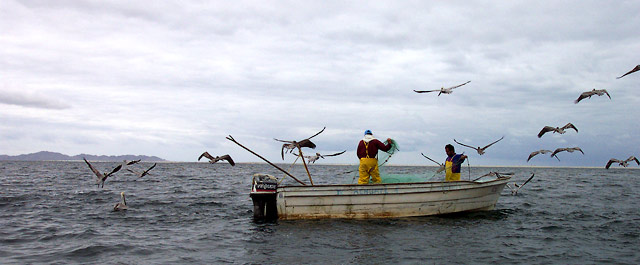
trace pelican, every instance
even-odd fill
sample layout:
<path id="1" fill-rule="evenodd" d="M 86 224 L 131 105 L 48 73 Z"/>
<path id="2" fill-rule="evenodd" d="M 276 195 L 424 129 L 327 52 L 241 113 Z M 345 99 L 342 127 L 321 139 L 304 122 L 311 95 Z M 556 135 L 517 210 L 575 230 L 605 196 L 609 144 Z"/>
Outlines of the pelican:
<path id="1" fill-rule="evenodd" d="M 346 150 L 343 151 L 338 153 L 337 153 L 326 155 L 322 155 L 319 153 L 314 154 L 316 155 L 308 156 L 304 156 L 304 158 L 306 158 L 309 164 L 310 163 L 316 163 L 314 162 L 321 158 L 323 158 L 324 160 L 325 157 L 334 156 L 340 155 L 346 152 Z M 299 154 L 295 154 L 293 155 L 300 156 Z"/>
<path id="2" fill-rule="evenodd" d="M 119 165 L 112 170 L 111 172 L 107 173 L 102 173 L 99 171 L 84 158 L 83 159 L 95 175 L 96 175 L 97 179 L 97 184 L 103 187 L 104 183 L 108 177 L 120 170 L 122 167 L 122 165 Z"/>
<path id="3" fill-rule="evenodd" d="M 114 205 L 113 211 L 123 211 L 128 209 L 126 202 L 125 196 L 124 193 L 125 192 L 121 192 L 121 202 L 118 203 Z"/>
<path id="4" fill-rule="evenodd" d="M 558 148 L 550 155 L 552 156 L 556 156 L 557 153 L 564 151 L 570 152 L 571 153 L 575 151 L 580 151 L 584 156 L 584 152 L 578 147 L 574 147 L 570 148 Z"/>
<path id="5" fill-rule="evenodd" d="M 297 148 L 307 147 L 308 148 L 315 149 L 316 145 L 312 142 L 309 140 L 323 132 L 326 128 L 325 126 L 322 130 L 312 136 L 307 138 L 300 141 L 293 141 L 281 140 L 274 138 L 274 140 L 286 143 L 284 144 L 283 144 L 281 152 L 282 159 L 284 160 L 284 158 L 285 148 L 291 154 L 293 150 Z"/>
<path id="6" fill-rule="evenodd" d="M 509 187 L 512 193 L 512 195 L 516 195 L 520 188 L 521 188 L 526 184 L 534 177 L 535 173 L 534 173 L 521 185 L 516 184 L 518 183 L 514 183 L 514 186 L 516 187 L 511 187 L 511 186 L 507 184 L 506 186 Z"/>
<path id="7" fill-rule="evenodd" d="M 484 177 L 491 176 L 496 176 L 494 177 L 499 178 L 504 175 L 505 176 L 510 176 L 516 174 L 512 172 L 503 173 L 497 172 L 490 172 L 488 173 L 483 175 L 473 180 L 474 181 L 476 181 Z"/>
<path id="8" fill-rule="evenodd" d="M 198 157 L 198 160 L 199 162 L 202 157 L 205 157 L 209 159 L 209 163 L 213 164 L 221 160 L 225 160 L 229 162 L 232 166 L 235 166 L 235 163 L 232 158 L 228 154 L 214 157 L 211 155 L 206 151 Z"/>
<path id="9" fill-rule="evenodd" d="M 528 163 L 530 159 L 539 154 L 553 153 L 552 152 L 551 150 L 540 149 L 542 150 L 535 151 L 531 153 L 530 154 L 527 160 Z M 559 160 L 560 161 L 558 157 L 554 155 L 552 156 Z"/>
<path id="10" fill-rule="evenodd" d="M 576 104 L 586 98 L 590 98 L 591 96 L 596 95 L 601 96 L 606 94 L 609 98 L 610 100 L 611 98 L 608 92 L 604 89 L 599 90 L 593 89 L 593 90 L 585 92 L 584 92 L 579 96 L 580 97 L 573 102 Z"/>
<path id="11" fill-rule="evenodd" d="M 627 167 L 629 162 L 635 161 L 638 165 L 640 165 L 640 161 L 635 157 L 634 156 L 630 156 L 629 158 L 625 160 L 621 160 L 615 159 L 613 158 L 608 161 L 605 168 L 608 169 L 614 163 L 618 163 L 620 166 Z"/>
<path id="12" fill-rule="evenodd" d="M 539 138 L 540 138 L 546 133 L 552 131 L 555 133 L 564 134 L 566 129 L 574 129 L 577 133 L 578 131 L 578 130 L 572 123 L 568 123 L 562 127 L 558 127 L 546 126 L 539 132 L 538 137 Z"/>
<path id="13" fill-rule="evenodd" d="M 472 81 L 468 81 L 464 83 L 459 85 L 447 88 L 441 87 L 441 89 L 435 90 L 421 90 L 423 91 L 413 90 L 413 91 L 417 93 L 424 93 L 435 92 L 439 92 L 438 95 L 439 96 L 442 94 L 451 94 L 453 89 L 460 87 L 467 84 Z"/>
<path id="14" fill-rule="evenodd" d="M 635 66 L 631 71 L 630 71 L 621 76 L 616 78 L 617 79 L 619 79 L 629 74 L 633 73 L 637 71 L 640 71 L 640 65 Z"/>
<path id="15" fill-rule="evenodd" d="M 123 164 L 126 165 L 132 165 L 137 163 L 141 161 L 141 159 L 137 159 L 139 160 L 126 161 L 128 160 L 123 160 Z"/>
<path id="16" fill-rule="evenodd" d="M 454 139 L 454 143 L 455 142 L 460 145 L 471 148 L 471 149 L 475 149 L 478 153 L 479 155 L 483 155 L 485 153 L 485 149 L 498 142 L 504 138 L 504 136 L 499 139 L 489 144 L 484 147 L 480 148 L 481 147 L 474 147 L 467 145 L 463 144 L 459 142 Z"/>
<path id="17" fill-rule="evenodd" d="M 146 170 L 145 170 L 141 172 L 136 171 L 129 169 L 127 169 L 128 171 L 133 173 L 137 175 L 139 179 L 140 178 L 143 177 L 147 175 L 150 175 L 149 171 L 153 169 L 157 164 L 158 163 L 154 163 L 151 167 Z"/>

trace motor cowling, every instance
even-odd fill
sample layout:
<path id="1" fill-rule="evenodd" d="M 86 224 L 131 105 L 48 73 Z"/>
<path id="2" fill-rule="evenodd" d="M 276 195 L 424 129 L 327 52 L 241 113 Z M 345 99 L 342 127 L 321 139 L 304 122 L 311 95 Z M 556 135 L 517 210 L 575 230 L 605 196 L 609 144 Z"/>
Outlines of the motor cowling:
<path id="1" fill-rule="evenodd" d="M 254 207 L 253 214 L 254 212 L 254 220 L 274 220 L 278 218 L 276 201 L 278 180 L 273 176 L 266 174 L 253 174 L 252 186 L 250 196 L 252 199 Z"/>

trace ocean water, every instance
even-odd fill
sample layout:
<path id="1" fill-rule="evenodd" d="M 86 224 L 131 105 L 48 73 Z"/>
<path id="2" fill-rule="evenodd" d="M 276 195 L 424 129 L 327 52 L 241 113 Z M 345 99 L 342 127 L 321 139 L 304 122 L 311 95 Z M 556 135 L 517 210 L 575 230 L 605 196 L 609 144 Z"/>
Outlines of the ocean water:
<path id="1" fill-rule="evenodd" d="M 153 264 L 215 263 L 262 264 L 529 264 L 640 264 L 640 183 L 640 170 L 614 168 L 471 168 L 471 176 L 478 176 L 491 171 L 514 172 L 513 181 L 521 183 L 534 172 L 536 177 L 514 196 L 505 188 L 495 210 L 442 216 L 363 220 L 321 220 L 253 222 L 252 203 L 249 196 L 251 177 L 254 173 L 266 173 L 281 177 L 281 173 L 266 164 L 238 164 L 234 167 L 223 163 L 159 163 L 150 175 L 138 180 L 126 171 L 119 172 L 101 188 L 96 187 L 94 177 L 83 161 L 77 162 L 0 162 L 0 264 L 28 264 L 32 263 L 65 264 L 83 263 L 88 264 L 138 263 Z M 311 165 L 315 184 L 349 183 L 353 182 L 355 166 Z M 383 170 L 388 173 L 433 175 L 434 168 L 389 166 Z M 120 192 L 125 192 L 129 211 L 112 212 L 113 205 L 120 201 Z M 94 166 L 103 171 L 111 170 L 117 163 L 95 162 Z M 299 179 L 308 181 L 303 168 L 296 167 L 292 170 Z M 136 168 L 149 167 L 151 163 L 143 163 Z M 284 184 L 296 184 L 287 177 Z"/>

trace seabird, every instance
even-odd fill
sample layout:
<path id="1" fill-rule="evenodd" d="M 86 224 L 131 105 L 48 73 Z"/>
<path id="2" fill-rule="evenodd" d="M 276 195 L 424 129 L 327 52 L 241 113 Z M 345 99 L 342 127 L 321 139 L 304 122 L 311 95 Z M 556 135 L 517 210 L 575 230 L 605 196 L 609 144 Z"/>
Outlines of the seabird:
<path id="1" fill-rule="evenodd" d="M 128 165 L 132 165 L 137 163 L 141 161 L 141 159 L 137 160 L 135 160 L 129 161 L 125 160 L 124 159 L 123 164 Z"/>
<path id="2" fill-rule="evenodd" d="M 507 184 L 507 187 L 509 187 L 512 193 L 512 195 L 516 195 L 519 189 L 523 187 L 526 184 L 534 177 L 535 173 L 532 173 L 532 177 L 531 175 L 522 185 L 518 185 L 517 183 L 514 183 L 515 188 Z"/>
<path id="3" fill-rule="evenodd" d="M 575 151 L 580 151 L 584 156 L 584 152 L 578 147 L 573 147 L 569 148 L 558 148 L 550 155 L 552 156 L 556 156 L 557 153 L 564 151 L 570 152 L 571 153 Z"/>
<path id="4" fill-rule="evenodd" d="M 328 155 L 322 155 L 319 153 L 314 154 L 316 155 L 308 156 L 304 156 L 304 158 L 306 158 L 309 164 L 310 163 L 316 163 L 314 162 L 321 158 L 323 158 L 324 160 L 325 157 L 334 156 L 340 155 L 346 152 L 346 150 L 345 150 L 341 152 Z M 293 155 L 300 156 L 299 154 L 295 154 Z"/>
<path id="5" fill-rule="evenodd" d="M 497 172 L 490 172 L 488 173 L 483 175 L 473 180 L 474 181 L 476 181 L 484 177 L 491 176 L 496 176 L 494 177 L 499 178 L 504 175 L 505 176 L 510 176 L 516 174 L 512 172 L 503 173 Z"/>
<path id="6" fill-rule="evenodd" d="M 150 175 L 149 171 L 153 169 L 157 164 L 158 163 L 154 163 L 154 165 L 153 165 L 149 168 L 148 169 L 141 172 L 136 171 L 129 169 L 127 169 L 128 171 L 133 173 L 137 175 L 139 179 L 140 178 L 143 177 L 147 175 Z"/>
<path id="7" fill-rule="evenodd" d="M 593 90 L 585 92 L 584 92 L 579 96 L 580 97 L 573 102 L 576 104 L 586 98 L 590 98 L 591 96 L 596 95 L 601 96 L 606 94 L 609 98 L 610 100 L 611 98 L 608 92 L 604 89 L 599 90 L 593 89 Z"/>
<path id="8" fill-rule="evenodd" d="M 125 197 L 124 192 L 121 192 L 121 202 L 118 203 L 114 205 L 113 211 L 116 211 L 127 210 L 128 207 L 127 206 Z"/>
<path id="9" fill-rule="evenodd" d="M 205 157 L 209 159 L 209 163 L 215 163 L 221 160 L 225 160 L 229 162 L 232 166 L 235 166 L 235 163 L 232 158 L 228 154 L 214 157 L 211 155 L 206 151 L 198 157 L 198 160 L 199 162 L 202 157 Z"/>
<path id="10" fill-rule="evenodd" d="M 472 81 L 468 81 L 464 83 L 459 85 L 447 88 L 442 87 L 441 89 L 435 90 L 421 90 L 423 91 L 413 90 L 413 91 L 417 93 L 421 93 L 438 92 L 439 90 L 438 96 L 440 96 L 442 94 L 451 94 L 453 89 L 460 87 L 467 84 Z"/>
<path id="11" fill-rule="evenodd" d="M 111 172 L 107 173 L 102 173 L 99 171 L 84 158 L 83 159 L 96 176 L 97 178 L 97 184 L 103 187 L 104 183 L 108 177 L 120 170 L 122 167 L 122 165 L 121 164 L 115 167 Z"/>
<path id="12" fill-rule="evenodd" d="M 566 129 L 574 129 L 577 133 L 578 131 L 578 130 L 572 123 L 568 123 L 562 127 L 558 127 L 546 126 L 539 132 L 538 137 L 539 138 L 540 138 L 546 133 L 552 131 L 555 133 L 564 134 Z"/>
<path id="13" fill-rule="evenodd" d="M 293 150 L 297 148 L 307 147 L 308 148 L 315 149 L 316 145 L 312 142 L 309 140 L 323 132 L 326 128 L 325 126 L 322 130 L 312 136 L 307 138 L 300 141 L 291 141 L 281 140 L 274 138 L 274 140 L 286 143 L 282 145 L 281 154 L 283 161 L 284 159 L 285 148 L 291 154 Z"/>
<path id="14" fill-rule="evenodd" d="M 535 151 L 531 153 L 530 154 L 527 160 L 528 163 L 530 159 L 539 154 L 553 153 L 552 152 L 551 150 L 540 149 L 542 150 Z M 553 156 L 560 161 L 558 157 L 554 155 Z"/>
<path id="15" fill-rule="evenodd" d="M 481 147 L 474 147 L 464 144 L 463 144 L 459 142 L 454 139 L 454 143 L 455 142 L 460 145 L 471 148 L 471 149 L 475 149 L 478 153 L 479 155 L 483 155 L 485 153 L 485 149 L 498 142 L 504 138 L 504 136 L 499 139 L 489 144 L 484 147 L 480 148 Z"/>
<path id="16" fill-rule="evenodd" d="M 630 71 L 621 76 L 616 78 L 617 79 L 619 79 L 629 74 L 633 73 L 637 71 L 640 71 L 640 65 L 635 66 L 631 71 Z"/>
<path id="17" fill-rule="evenodd" d="M 609 169 L 610 166 L 614 163 L 618 163 L 620 166 L 627 167 L 629 162 L 635 161 L 638 165 L 640 165 L 640 161 L 635 157 L 634 156 L 630 156 L 629 158 L 623 161 L 624 160 L 613 159 L 615 158 L 610 159 L 606 165 L 605 169 Z"/>

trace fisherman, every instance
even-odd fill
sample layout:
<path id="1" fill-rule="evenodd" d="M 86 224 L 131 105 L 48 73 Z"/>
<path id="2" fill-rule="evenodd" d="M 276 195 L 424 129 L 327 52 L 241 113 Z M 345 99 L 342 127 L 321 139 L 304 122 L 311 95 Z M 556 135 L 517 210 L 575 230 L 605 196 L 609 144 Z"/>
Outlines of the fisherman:
<path id="1" fill-rule="evenodd" d="M 380 174 L 378 168 L 378 163 L 377 156 L 378 150 L 387 151 L 391 149 L 391 139 L 387 137 L 387 143 L 386 145 L 373 137 L 371 130 L 366 130 L 364 134 L 364 138 L 359 142 L 357 150 L 357 155 L 360 161 L 359 168 L 359 177 L 358 184 L 367 184 L 371 181 L 373 183 L 380 183 L 381 181 Z"/>
<path id="2" fill-rule="evenodd" d="M 448 157 L 447 158 L 444 165 L 445 167 L 445 181 L 460 181 L 461 172 L 461 165 L 467 157 L 466 155 L 462 154 L 456 154 L 454 146 L 448 143 L 445 147 L 445 151 Z"/>

